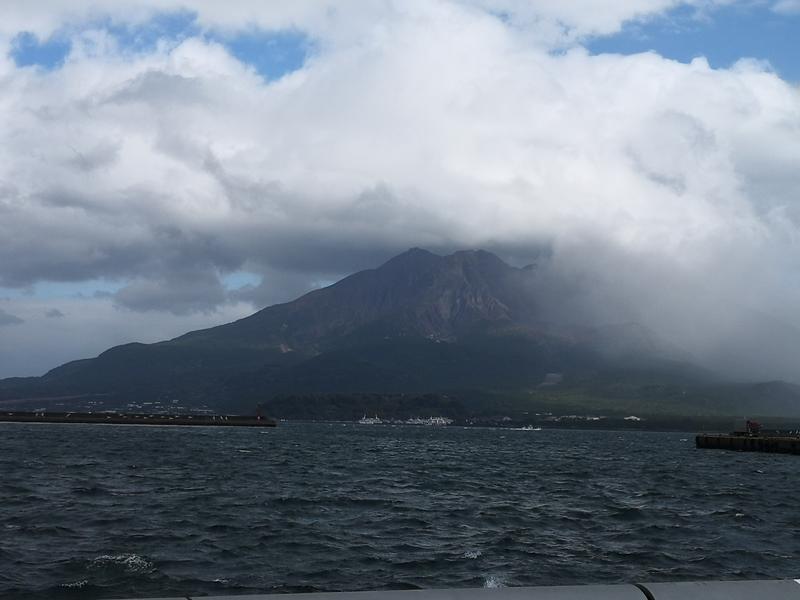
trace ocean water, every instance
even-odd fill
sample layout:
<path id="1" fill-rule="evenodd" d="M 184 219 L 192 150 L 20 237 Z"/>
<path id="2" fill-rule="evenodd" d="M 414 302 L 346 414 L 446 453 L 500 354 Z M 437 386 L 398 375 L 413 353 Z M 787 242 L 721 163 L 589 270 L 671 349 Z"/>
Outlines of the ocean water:
<path id="1" fill-rule="evenodd" d="M 0 598 L 113 598 L 201 593 L 244 593 L 475 586 L 505 586 L 673 580 L 800 577 L 800 458 L 796 456 L 697 450 L 691 434 L 552 430 L 534 431 L 337 424 L 284 424 L 273 430 L 83 425 L 0 424 Z"/>

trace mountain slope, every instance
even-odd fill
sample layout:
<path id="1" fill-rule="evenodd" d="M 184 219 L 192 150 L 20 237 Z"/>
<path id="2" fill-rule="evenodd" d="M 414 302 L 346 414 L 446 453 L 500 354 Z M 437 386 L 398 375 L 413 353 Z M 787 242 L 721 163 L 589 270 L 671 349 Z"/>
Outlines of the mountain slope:
<path id="1" fill-rule="evenodd" d="M 414 248 L 374 269 L 363 271 L 287 303 L 268 307 L 236 322 L 194 332 L 156 344 L 128 344 L 109 349 L 95 358 L 66 363 L 41 377 L 0 381 L 0 398 L 93 397 L 115 405 L 138 401 L 212 406 L 220 410 L 246 409 L 280 395 L 348 393 L 404 394 L 449 393 L 522 395 L 526 398 L 553 397 L 564 391 L 627 406 L 639 396 L 664 404 L 685 402 L 687 386 L 708 385 L 711 376 L 665 355 L 652 334 L 637 323 L 570 330 L 544 321 L 538 313 L 535 270 L 513 268 L 488 251 L 462 251 L 445 257 Z M 791 406 L 794 389 L 782 389 L 782 407 Z M 559 373 L 560 384 L 542 386 L 549 373 Z M 749 395 L 738 394 L 737 411 Z M 763 388 L 749 394 L 763 399 Z"/>
<path id="2" fill-rule="evenodd" d="M 237 322 L 185 335 L 170 342 L 176 344 L 218 343 L 313 353 L 321 349 L 344 344 L 347 340 L 405 335 L 450 339 L 477 329 L 516 323 L 531 309 L 515 291 L 521 271 L 508 266 L 491 253 L 480 251 L 458 252 L 445 258 L 420 249 L 413 249 L 392 259 L 377 269 L 356 273 L 331 286 L 311 292 L 292 302 L 269 307 Z"/>

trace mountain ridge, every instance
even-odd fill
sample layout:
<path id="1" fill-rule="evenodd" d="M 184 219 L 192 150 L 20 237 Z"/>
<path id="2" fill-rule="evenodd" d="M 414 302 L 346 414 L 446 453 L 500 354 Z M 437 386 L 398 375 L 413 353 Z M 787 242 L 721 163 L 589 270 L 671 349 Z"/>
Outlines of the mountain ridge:
<path id="1" fill-rule="evenodd" d="M 517 270 L 507 265 L 494 255 L 484 251 L 461 251 L 445 257 L 417 248 L 413 248 L 378 267 L 353 274 L 327 287 L 312 291 L 292 301 L 268 307 L 235 322 L 185 334 L 169 341 L 178 343 L 199 341 L 210 335 L 216 341 L 233 338 L 239 341 L 256 338 L 264 342 L 264 331 L 269 332 L 267 340 L 272 342 L 276 348 L 286 345 L 292 350 L 323 342 L 326 336 L 340 337 L 349 335 L 362 326 L 384 319 L 395 319 L 390 328 L 401 334 L 404 327 L 411 334 L 451 337 L 482 318 L 488 321 L 511 320 L 507 303 L 492 295 L 481 263 L 490 264 L 492 284 L 498 284 L 505 277 L 512 277 Z"/>
<path id="2" fill-rule="evenodd" d="M 592 327 L 571 328 L 545 319 L 538 308 L 537 268 L 511 266 L 485 250 L 465 250 L 442 256 L 414 247 L 375 268 L 354 273 L 329 286 L 309 292 L 290 302 L 269 306 L 239 320 L 151 344 L 131 343 L 110 348 L 96 357 L 68 362 L 37 378 L 0 380 L 0 399 L 70 396 L 107 398 L 110 403 L 123 404 L 148 399 L 161 404 L 178 402 L 224 409 L 268 403 L 277 396 L 289 394 L 452 394 L 455 390 L 463 397 L 518 397 L 532 405 L 557 398 L 591 408 L 635 405 L 637 398 L 652 400 L 650 410 L 724 410 L 720 381 L 664 349 L 654 334 L 638 323 L 598 324 Z M 775 393 L 782 398 L 772 406 L 760 387 L 748 392 L 770 411 L 800 413 L 800 388 L 788 384 Z M 549 375 L 560 383 L 544 385 Z"/>

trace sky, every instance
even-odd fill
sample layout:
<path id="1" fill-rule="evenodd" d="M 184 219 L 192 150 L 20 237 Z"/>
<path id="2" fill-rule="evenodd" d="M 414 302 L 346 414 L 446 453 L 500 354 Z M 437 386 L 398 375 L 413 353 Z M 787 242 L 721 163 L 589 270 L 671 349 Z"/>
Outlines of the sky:
<path id="1" fill-rule="evenodd" d="M 595 320 L 640 322 L 707 364 L 759 378 L 797 378 L 800 362 L 800 0 L 299 0 L 289 3 L 164 0 L 131 1 L 7 0 L 0 7 L 0 377 L 38 375 L 60 364 L 129 341 L 150 342 L 232 320 L 382 262 L 414 245 L 440 252 L 483 247 L 518 265 L 537 262 L 550 285 Z"/>

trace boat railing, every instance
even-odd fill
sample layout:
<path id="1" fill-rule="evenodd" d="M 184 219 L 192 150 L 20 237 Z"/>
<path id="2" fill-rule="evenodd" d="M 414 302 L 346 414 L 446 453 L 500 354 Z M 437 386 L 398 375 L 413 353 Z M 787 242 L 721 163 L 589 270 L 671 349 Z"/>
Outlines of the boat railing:
<path id="1" fill-rule="evenodd" d="M 186 595 L 173 599 L 162 598 L 158 600 L 192 600 L 202 598 L 206 600 L 294 600 L 752 600 L 759 598 L 774 600 L 800 600 L 800 580 L 788 579 L 784 580 L 688 582 L 604 585 L 580 585 L 576 586 L 437 589 L 390 591 L 373 591 L 285 594 L 212 596 L 202 595 Z"/>

